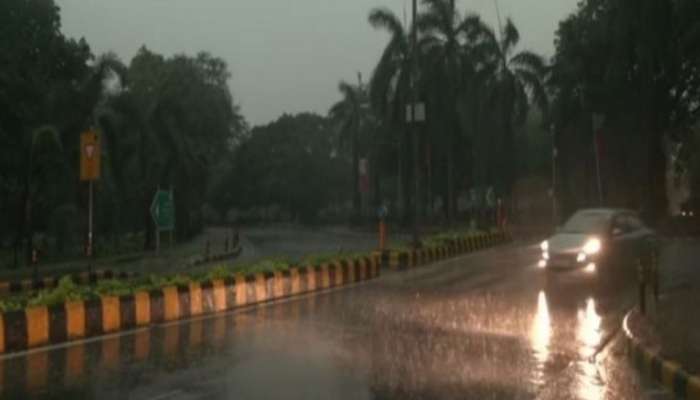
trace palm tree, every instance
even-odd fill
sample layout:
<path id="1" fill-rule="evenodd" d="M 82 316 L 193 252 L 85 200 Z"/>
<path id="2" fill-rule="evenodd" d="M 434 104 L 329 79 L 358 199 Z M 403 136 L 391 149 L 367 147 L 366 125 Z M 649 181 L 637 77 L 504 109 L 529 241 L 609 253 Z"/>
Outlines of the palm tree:
<path id="1" fill-rule="evenodd" d="M 384 30 L 390 34 L 390 38 L 373 73 L 370 83 L 369 96 L 372 107 L 377 116 L 385 120 L 388 128 L 397 132 L 397 155 L 398 159 L 397 174 L 397 201 L 400 215 L 407 210 L 404 201 L 404 178 L 403 167 L 405 163 L 404 140 L 401 128 L 405 128 L 404 114 L 405 106 L 409 103 L 411 88 L 411 59 L 410 30 L 406 28 L 392 11 L 386 8 L 376 8 L 370 11 L 368 19 L 370 24 L 376 29 Z"/>
<path id="2" fill-rule="evenodd" d="M 464 51 L 464 45 L 474 38 L 475 34 L 481 26 L 480 18 L 475 15 L 469 15 L 462 19 L 457 11 L 453 0 L 422 0 L 427 9 L 418 17 L 417 26 L 421 33 L 420 47 L 424 57 L 425 63 L 430 63 L 424 66 L 424 80 L 427 91 L 431 91 L 435 94 L 434 99 L 442 99 L 446 113 L 444 117 L 447 122 L 447 129 L 444 148 L 447 154 L 447 212 L 448 222 L 452 222 L 455 214 L 455 182 L 454 143 L 461 130 L 457 111 L 460 89 L 465 89 L 464 85 L 462 63 L 471 61 Z"/>
<path id="3" fill-rule="evenodd" d="M 543 83 L 543 78 L 546 71 L 545 63 L 541 56 L 529 51 L 514 52 L 520 40 L 520 34 L 510 18 L 508 18 L 499 40 L 490 28 L 484 31 L 485 39 L 479 46 L 480 50 L 485 51 L 492 59 L 492 75 L 488 82 L 492 92 L 492 98 L 499 109 L 502 127 L 503 143 L 502 154 L 509 158 L 505 160 L 505 188 L 507 195 L 511 193 L 516 180 L 517 153 L 515 148 L 514 127 L 524 123 L 529 111 L 530 99 L 542 110 L 546 112 L 548 103 L 547 96 Z"/>
<path id="4" fill-rule="evenodd" d="M 343 99 L 332 106 L 329 112 L 329 118 L 338 126 L 339 141 L 341 145 L 349 141 L 351 143 L 353 188 L 353 207 L 355 215 L 359 215 L 361 204 L 359 182 L 359 167 L 360 135 L 366 115 L 367 95 L 366 90 L 361 81 L 361 76 L 358 75 L 359 81 L 357 86 L 352 85 L 342 81 L 339 84 L 338 88 L 343 97 Z"/>
<path id="5" fill-rule="evenodd" d="M 468 168 L 473 182 L 491 182 L 492 178 L 489 174 L 490 169 L 488 164 L 489 154 L 489 149 L 493 148 L 493 135 L 485 135 L 480 132 L 487 122 L 488 104 L 485 98 L 490 89 L 489 82 L 495 71 L 495 63 L 488 46 L 483 45 L 488 42 L 491 28 L 483 22 L 479 16 L 472 14 L 465 17 L 462 23 L 462 28 L 464 40 L 459 53 L 460 61 L 459 65 L 460 85 L 458 89 L 457 108 L 463 130 L 466 135 L 465 141 L 468 145 L 466 152 L 470 157 Z"/>

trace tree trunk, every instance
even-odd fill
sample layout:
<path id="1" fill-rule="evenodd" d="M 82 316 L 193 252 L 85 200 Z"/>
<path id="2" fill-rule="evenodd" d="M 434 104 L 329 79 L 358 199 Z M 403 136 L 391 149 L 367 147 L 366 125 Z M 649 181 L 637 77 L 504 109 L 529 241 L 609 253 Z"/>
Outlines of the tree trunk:
<path id="1" fill-rule="evenodd" d="M 378 169 L 379 161 L 379 156 L 378 151 L 374 151 L 372 162 L 370 166 L 370 173 L 372 185 L 372 209 L 377 209 L 383 202 L 380 184 L 379 167 Z"/>
<path id="2" fill-rule="evenodd" d="M 13 262 L 16 269 L 18 266 L 18 259 L 20 255 L 22 246 L 22 241 L 25 234 L 26 226 L 31 225 L 31 180 L 31 176 L 33 169 L 33 159 L 32 148 L 30 147 L 28 159 L 28 168 L 26 172 L 25 182 L 21 205 L 22 208 L 20 214 L 20 218 L 16 235 L 14 249 L 14 258 Z"/>
<path id="3" fill-rule="evenodd" d="M 15 238 L 13 260 L 13 265 L 16 269 L 19 265 L 19 258 L 21 253 L 24 253 L 21 251 L 22 245 L 22 241 L 24 237 L 25 226 L 27 218 L 28 192 L 28 183 L 27 183 L 23 192 L 22 199 L 20 203 L 21 209 L 19 215 L 19 219 Z"/>
<path id="4" fill-rule="evenodd" d="M 663 135 L 657 131 L 653 131 L 650 142 L 649 151 L 649 183 L 651 191 L 650 196 L 652 203 L 649 212 L 649 216 L 654 223 L 658 223 L 668 212 L 668 203 L 666 183 L 666 160 L 663 143 Z"/>
<path id="5" fill-rule="evenodd" d="M 147 194 L 144 197 L 144 227 L 145 231 L 144 246 L 144 250 L 148 250 L 152 248 L 152 246 L 154 235 L 154 224 L 152 218 L 150 214 L 150 204 L 151 202 Z"/>
<path id="6" fill-rule="evenodd" d="M 448 134 L 447 147 L 447 196 L 446 200 L 447 222 L 448 226 L 452 225 L 454 221 L 454 153 L 453 148 L 454 130 L 450 129 Z"/>
<path id="7" fill-rule="evenodd" d="M 352 175 L 353 179 L 353 210 L 356 217 L 360 217 L 361 196 L 360 192 L 359 171 L 359 150 L 358 135 L 356 131 L 353 137 L 353 143 L 352 156 L 353 160 L 352 165 L 353 171 Z"/>
<path id="8" fill-rule="evenodd" d="M 403 168 L 403 144 L 402 135 L 400 132 L 399 135 L 397 149 L 397 217 L 402 220 L 404 213 L 405 209 L 406 210 L 403 181 L 404 177 Z"/>
<path id="9" fill-rule="evenodd" d="M 151 193 L 149 189 L 146 162 L 147 164 L 146 145 L 146 133 L 141 130 L 140 135 L 139 161 L 141 176 L 141 181 L 142 187 L 144 212 L 143 217 L 143 226 L 145 234 L 143 249 L 148 250 L 152 248 L 154 228 L 150 213 L 150 208 L 152 197 L 149 196 Z"/>
<path id="10" fill-rule="evenodd" d="M 661 127 L 660 115 L 664 107 L 652 96 L 647 103 L 649 107 L 644 114 L 648 132 L 648 179 L 650 204 L 646 206 L 644 211 L 649 220 L 655 225 L 668 214 L 668 198 L 666 182 L 667 165 L 664 141 L 664 133 Z"/>

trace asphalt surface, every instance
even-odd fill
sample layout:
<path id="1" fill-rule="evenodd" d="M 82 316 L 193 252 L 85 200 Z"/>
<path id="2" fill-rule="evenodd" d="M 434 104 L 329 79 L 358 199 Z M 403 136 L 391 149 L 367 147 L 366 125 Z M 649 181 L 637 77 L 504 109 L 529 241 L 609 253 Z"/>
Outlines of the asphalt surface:
<path id="1" fill-rule="evenodd" d="M 627 360 L 620 339 L 620 320 L 633 301 L 633 287 L 624 284 L 600 286 L 584 272 L 545 274 L 536 267 L 537 246 L 513 244 L 405 272 L 385 273 L 380 279 L 352 287 L 218 316 L 147 329 L 120 335 L 0 359 L 1 398 L 44 399 L 522 399 L 669 399 L 665 393 L 641 381 Z"/>

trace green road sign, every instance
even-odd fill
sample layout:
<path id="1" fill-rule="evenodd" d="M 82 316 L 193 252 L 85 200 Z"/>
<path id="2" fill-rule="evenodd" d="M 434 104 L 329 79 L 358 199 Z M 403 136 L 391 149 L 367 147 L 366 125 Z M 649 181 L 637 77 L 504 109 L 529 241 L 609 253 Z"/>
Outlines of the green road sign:
<path id="1" fill-rule="evenodd" d="M 151 214 L 158 230 L 173 230 L 175 226 L 175 213 L 173 196 L 171 191 L 162 190 L 158 190 L 155 195 L 152 203 L 150 209 Z"/>

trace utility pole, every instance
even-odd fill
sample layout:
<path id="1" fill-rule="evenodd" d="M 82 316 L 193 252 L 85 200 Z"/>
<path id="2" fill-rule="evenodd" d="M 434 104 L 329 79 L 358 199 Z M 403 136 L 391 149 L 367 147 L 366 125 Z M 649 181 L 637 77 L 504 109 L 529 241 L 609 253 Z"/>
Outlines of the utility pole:
<path id="1" fill-rule="evenodd" d="M 497 18 L 498 23 L 499 27 L 499 34 L 502 39 L 503 33 L 503 29 L 501 17 L 499 3 L 498 5 L 498 0 L 494 0 L 494 2 Z"/>
<path id="2" fill-rule="evenodd" d="M 414 206 L 413 229 L 413 243 L 417 248 L 420 243 L 419 232 L 420 201 L 419 200 L 420 193 L 419 180 L 419 173 L 420 169 L 419 162 L 419 148 L 418 141 L 419 139 L 418 128 L 416 124 L 416 105 L 417 101 L 416 80 L 416 76 L 418 72 L 417 43 L 417 28 L 416 24 L 417 16 L 417 0 L 412 0 L 412 21 L 411 44 L 411 77 L 410 81 L 411 85 L 411 117 L 410 128 L 413 132 L 413 138 L 414 176 Z"/>
<path id="3" fill-rule="evenodd" d="M 87 246 L 88 266 L 88 272 L 91 272 L 92 268 L 92 261 L 94 252 L 93 245 L 93 184 L 93 180 L 89 180 L 89 200 L 88 223 L 88 242 Z"/>
<path id="4" fill-rule="evenodd" d="M 88 182 L 89 197 L 88 202 L 88 229 L 86 251 L 86 255 L 88 258 L 88 272 L 91 272 L 94 253 L 94 192 L 94 182 L 100 178 L 100 168 L 101 150 L 99 136 L 95 128 L 91 127 L 88 131 L 81 134 L 80 141 L 80 180 Z"/>
<path id="5" fill-rule="evenodd" d="M 556 128 L 553 122 L 550 127 L 551 136 L 552 140 L 552 185 L 551 189 L 552 211 L 552 222 L 554 227 L 558 226 L 557 209 L 556 184 L 557 180 L 556 161 L 558 154 L 558 150 L 556 144 Z"/>

